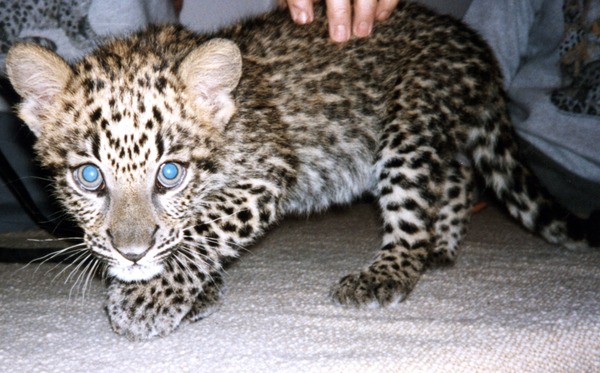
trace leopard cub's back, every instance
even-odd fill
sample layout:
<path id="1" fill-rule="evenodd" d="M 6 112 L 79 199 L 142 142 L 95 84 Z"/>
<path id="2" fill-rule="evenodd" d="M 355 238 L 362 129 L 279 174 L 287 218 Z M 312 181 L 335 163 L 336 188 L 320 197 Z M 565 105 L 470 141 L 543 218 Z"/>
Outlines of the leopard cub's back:
<path id="1" fill-rule="evenodd" d="M 502 105 L 501 78 L 489 48 L 475 35 L 454 19 L 435 15 L 419 7 L 405 4 L 391 19 L 375 28 L 371 38 L 355 39 L 342 46 L 329 41 L 324 14 L 317 16 L 314 23 L 305 27 L 297 27 L 289 22 L 285 13 L 274 14 L 219 32 L 215 36 L 234 39 L 242 51 L 244 62 L 242 78 L 237 89 L 238 113 L 230 127 L 253 133 L 276 132 L 294 155 L 297 166 L 292 193 L 298 197 L 286 201 L 286 210 L 306 210 L 321 209 L 333 203 L 347 203 L 365 191 L 371 192 L 377 188 L 377 176 L 372 166 L 379 155 L 385 122 L 410 101 L 418 99 L 423 107 L 409 109 L 416 118 L 422 113 L 430 117 L 428 125 L 436 142 L 445 144 L 435 149 L 450 158 L 465 148 L 470 128 L 479 125 L 479 118 L 489 116 Z M 395 92 L 398 88 L 403 90 L 403 101 L 396 101 Z M 258 23 L 262 32 L 255 32 L 253 27 Z"/>

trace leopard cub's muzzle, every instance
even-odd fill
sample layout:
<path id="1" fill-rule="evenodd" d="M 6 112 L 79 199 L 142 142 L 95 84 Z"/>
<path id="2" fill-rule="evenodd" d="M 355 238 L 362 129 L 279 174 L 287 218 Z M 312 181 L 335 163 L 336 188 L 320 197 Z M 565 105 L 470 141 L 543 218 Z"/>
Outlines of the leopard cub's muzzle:
<path id="1" fill-rule="evenodd" d="M 110 264 L 109 273 L 122 280 L 129 281 L 137 281 L 149 279 L 162 271 L 165 254 L 177 241 L 168 235 L 166 230 L 161 228 L 161 224 L 155 213 L 152 199 L 142 193 L 134 192 L 112 197 L 110 209 L 105 225 L 104 233 L 106 245 L 110 247 L 112 260 Z"/>
<path id="2" fill-rule="evenodd" d="M 134 221 L 127 225 L 122 224 L 111 230 L 110 228 L 105 231 L 109 238 L 113 249 L 126 259 L 134 263 L 136 263 L 146 256 L 146 255 L 156 243 L 156 234 L 159 229 L 159 225 L 153 225 L 149 222 Z"/>

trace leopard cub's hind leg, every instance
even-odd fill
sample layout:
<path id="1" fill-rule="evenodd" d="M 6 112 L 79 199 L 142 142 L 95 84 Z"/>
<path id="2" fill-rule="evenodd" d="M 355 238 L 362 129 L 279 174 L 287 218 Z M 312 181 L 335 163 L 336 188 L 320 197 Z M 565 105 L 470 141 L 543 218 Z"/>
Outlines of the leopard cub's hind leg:
<path id="1" fill-rule="evenodd" d="M 457 160 L 453 160 L 445 167 L 444 187 L 441 206 L 434 225 L 434 234 L 435 232 L 434 244 L 430 254 L 430 261 L 434 264 L 449 264 L 453 263 L 456 257 L 459 245 L 466 232 L 471 213 L 474 186 L 473 177 L 473 173 L 470 165 L 462 164 Z"/>
<path id="2" fill-rule="evenodd" d="M 427 130 L 427 125 L 416 126 L 414 116 L 410 121 L 399 118 L 399 122 L 391 123 L 382 134 L 381 146 L 375 166 L 378 179 L 378 198 L 384 225 L 384 231 L 382 247 L 371 264 L 364 270 L 344 277 L 332 288 L 332 298 L 337 304 L 362 307 L 390 306 L 402 301 L 413 288 L 418 280 L 427 262 L 434 240 L 434 226 L 444 190 L 444 161 L 440 158 L 436 149 L 432 146 L 434 134 Z"/>

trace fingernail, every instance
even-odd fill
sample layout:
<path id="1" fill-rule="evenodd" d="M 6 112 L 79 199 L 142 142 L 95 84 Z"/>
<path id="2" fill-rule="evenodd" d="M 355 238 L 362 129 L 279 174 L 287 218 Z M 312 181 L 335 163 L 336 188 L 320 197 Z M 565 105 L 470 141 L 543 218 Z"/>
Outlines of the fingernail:
<path id="1" fill-rule="evenodd" d="M 348 40 L 350 36 L 347 27 L 344 25 L 335 25 L 333 29 L 332 35 L 332 39 L 337 42 L 341 42 L 346 41 Z"/>
<path id="2" fill-rule="evenodd" d="M 384 20 L 388 18 L 390 14 L 389 12 L 385 11 L 381 11 L 381 12 L 377 14 L 377 19 L 380 20 Z"/>
<path id="3" fill-rule="evenodd" d="M 309 23 L 309 17 L 307 12 L 305 11 L 295 11 L 293 17 L 294 21 L 299 24 L 305 24 Z"/>
<path id="4" fill-rule="evenodd" d="M 355 35 L 360 37 L 364 37 L 368 36 L 371 32 L 372 27 L 371 24 L 365 21 L 363 21 L 359 23 L 354 31 Z"/>

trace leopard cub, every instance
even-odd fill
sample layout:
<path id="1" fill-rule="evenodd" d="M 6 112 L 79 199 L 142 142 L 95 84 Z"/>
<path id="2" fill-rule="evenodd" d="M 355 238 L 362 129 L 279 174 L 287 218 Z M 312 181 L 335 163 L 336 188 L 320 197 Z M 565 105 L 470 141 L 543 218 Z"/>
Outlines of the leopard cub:
<path id="1" fill-rule="evenodd" d="M 454 261 L 469 218 L 473 187 L 473 172 L 477 172 L 517 220 L 550 241 L 567 246 L 598 245 L 598 219 L 580 221 L 555 204 L 517 157 L 517 149 L 507 112 L 500 71 L 488 46 L 463 23 L 408 2 L 402 2 L 389 20 L 376 25 L 370 38 L 352 40 L 340 46 L 329 41 L 323 8 L 313 24 L 297 28 L 284 11 L 277 11 L 210 34 L 197 34 L 177 25 L 153 26 L 124 38 L 110 40 L 72 65 L 51 51 L 32 44 L 16 44 L 10 51 L 6 62 L 10 80 L 23 99 L 18 113 L 37 137 L 36 150 L 41 163 L 54 173 L 56 194 L 84 232 L 84 241 L 95 258 L 106 265 L 109 278 L 107 310 L 113 330 L 135 340 L 166 335 L 175 330 L 183 319 L 198 320 L 212 313 L 221 300 L 223 262 L 250 244 L 285 214 L 322 210 L 332 205 L 349 203 L 365 193 L 373 194 L 380 207 L 383 224 L 382 244 L 374 261 L 334 283 L 330 295 L 337 304 L 355 307 L 393 306 L 409 295 L 429 261 Z"/>

